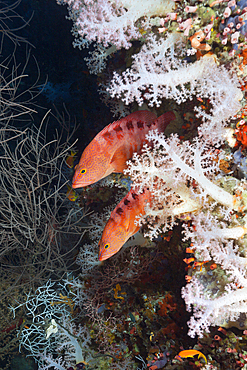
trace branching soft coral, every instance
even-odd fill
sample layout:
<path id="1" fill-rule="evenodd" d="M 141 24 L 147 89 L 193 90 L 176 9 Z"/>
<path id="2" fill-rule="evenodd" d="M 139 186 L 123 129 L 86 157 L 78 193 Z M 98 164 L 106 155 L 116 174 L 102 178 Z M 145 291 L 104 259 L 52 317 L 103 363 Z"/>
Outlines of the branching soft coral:
<path id="1" fill-rule="evenodd" d="M 237 77 L 233 78 L 229 72 L 223 67 L 217 66 L 214 56 L 205 56 L 199 60 L 192 63 L 188 63 L 177 56 L 174 50 L 177 44 L 182 42 L 184 36 L 174 33 L 167 37 L 167 39 L 151 37 L 148 43 L 144 45 L 139 53 L 133 56 L 134 61 L 131 68 L 128 69 L 120 75 L 114 72 L 112 81 L 108 90 L 112 97 L 120 98 L 127 105 L 136 100 L 140 107 L 145 101 L 151 106 L 160 106 L 163 99 L 173 99 L 179 104 L 195 96 L 199 98 L 205 98 L 209 99 L 212 106 L 210 114 L 206 114 L 201 108 L 195 108 L 198 117 L 202 117 L 204 124 L 200 130 L 204 130 L 204 136 L 207 131 L 207 136 L 212 139 L 221 137 L 222 133 L 222 128 L 230 117 L 236 114 L 241 107 L 240 102 L 243 96 L 238 84 Z"/>
<path id="2" fill-rule="evenodd" d="M 182 291 L 182 296 L 185 300 L 188 311 L 191 311 L 193 306 L 193 315 L 188 323 L 189 327 L 189 335 L 193 337 L 197 334 L 202 337 L 204 329 L 209 332 L 209 325 L 222 325 L 222 321 L 224 322 L 238 320 L 240 313 L 247 313 L 246 305 L 247 299 L 247 275 L 246 266 L 247 262 L 246 251 L 246 218 L 239 219 L 229 213 L 227 217 L 223 217 L 223 214 L 214 217 L 208 212 L 201 212 L 200 214 L 192 217 L 192 227 L 184 226 L 186 239 L 190 239 L 195 250 L 196 257 L 206 260 L 212 260 L 221 266 L 213 272 L 201 272 L 197 273 Z M 218 213 L 222 213 L 220 209 Z"/>
<path id="3" fill-rule="evenodd" d="M 220 294 L 213 292 L 207 290 L 206 286 L 201 283 L 197 278 L 193 277 L 189 284 L 184 288 L 182 290 L 182 296 L 185 300 L 188 311 L 191 311 L 193 306 L 193 315 L 188 324 L 190 329 L 189 334 L 192 338 L 196 335 L 203 336 L 203 331 L 209 332 L 209 326 L 214 325 L 222 325 L 222 321 L 226 321 L 230 320 L 233 321 L 238 319 L 240 313 L 247 313 L 247 287 L 246 268 L 241 265 L 237 267 L 231 266 L 229 262 L 229 268 L 224 272 L 230 276 L 228 278 L 230 282 L 225 288 L 225 292 Z M 225 252 L 225 260 L 229 259 Z"/>
<path id="4" fill-rule="evenodd" d="M 190 238 L 197 258 L 211 260 L 222 266 L 221 277 L 217 277 L 217 291 L 208 289 L 208 274 L 204 275 L 202 281 L 194 276 L 190 283 L 181 291 L 189 311 L 193 305 L 194 314 L 189 323 L 189 333 L 192 337 L 196 335 L 203 336 L 203 330 L 209 330 L 209 326 L 219 324 L 222 319 L 236 319 L 241 312 L 247 312 L 246 308 L 247 294 L 246 247 L 247 219 L 234 214 L 244 212 L 247 208 L 247 195 L 245 183 L 233 178 L 221 176 L 220 180 L 215 177 L 219 171 L 218 164 L 221 156 L 221 152 L 212 148 L 205 139 L 195 139 L 193 143 L 187 142 L 180 142 L 176 135 L 166 138 L 163 134 L 153 131 L 147 135 L 148 141 L 152 143 L 153 147 L 145 146 L 142 155 L 135 155 L 126 172 L 131 176 L 135 187 L 148 187 L 153 195 L 152 202 L 146 209 L 146 216 L 141 218 L 138 222 L 148 222 L 150 230 L 149 237 L 156 237 L 160 232 L 172 227 L 177 216 L 184 220 L 184 213 L 189 213 L 191 226 L 184 225 L 185 240 Z"/>
<path id="5" fill-rule="evenodd" d="M 163 134 L 153 131 L 147 135 L 147 140 L 154 144 L 153 150 L 147 146 L 144 147 L 142 156 L 134 154 L 133 159 L 125 173 L 130 175 L 134 183 L 134 186 L 142 188 L 147 187 L 150 189 L 153 195 L 152 200 L 152 204 L 146 213 L 150 217 L 156 218 L 156 216 L 160 216 L 160 222 L 155 223 L 156 232 L 154 229 L 152 236 L 157 236 L 160 225 L 165 225 L 165 229 L 173 224 L 174 217 L 183 213 L 193 212 L 200 209 L 208 196 L 212 197 L 216 202 L 232 209 L 237 209 L 238 205 L 233 195 L 227 192 L 213 181 L 215 173 L 218 169 L 217 159 L 220 153 L 210 148 L 205 140 L 196 139 L 193 144 L 186 142 L 181 143 L 176 135 L 166 138 Z M 187 185 L 188 181 L 192 182 L 189 188 Z"/>
<path id="6" fill-rule="evenodd" d="M 142 35 L 135 23 L 141 18 L 143 18 L 141 25 L 143 27 L 150 27 L 150 17 L 162 17 L 174 7 L 174 2 L 170 0 L 85 0 L 56 0 L 61 4 L 68 4 L 71 19 L 75 22 L 74 29 L 74 34 L 78 33 L 81 38 L 85 38 L 90 41 L 95 41 L 102 44 L 106 47 L 114 44 L 119 50 L 122 46 L 127 49 L 131 46 L 131 40 L 135 39 L 139 39 Z"/>

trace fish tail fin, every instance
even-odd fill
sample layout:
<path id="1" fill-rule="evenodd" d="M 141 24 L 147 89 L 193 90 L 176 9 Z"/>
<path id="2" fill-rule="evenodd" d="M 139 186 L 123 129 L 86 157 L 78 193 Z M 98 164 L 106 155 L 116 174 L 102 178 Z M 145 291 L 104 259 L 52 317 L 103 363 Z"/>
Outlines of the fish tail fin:
<path id="1" fill-rule="evenodd" d="M 173 111 L 169 111 L 163 114 L 154 121 L 155 126 L 157 127 L 160 132 L 163 132 L 170 123 L 171 121 L 176 119 L 176 117 Z"/>
<path id="2" fill-rule="evenodd" d="M 200 359 L 202 357 L 207 365 L 207 360 L 205 355 L 201 353 L 198 355 L 198 359 Z"/>

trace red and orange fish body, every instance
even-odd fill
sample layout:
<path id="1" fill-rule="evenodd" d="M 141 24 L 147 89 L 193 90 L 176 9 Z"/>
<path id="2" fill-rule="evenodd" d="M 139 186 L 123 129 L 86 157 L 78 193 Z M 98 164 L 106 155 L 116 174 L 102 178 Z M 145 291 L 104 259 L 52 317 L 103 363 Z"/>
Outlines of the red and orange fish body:
<path id="1" fill-rule="evenodd" d="M 151 194 L 148 189 L 144 189 L 142 193 L 138 194 L 135 190 L 131 189 L 128 193 L 120 202 L 117 206 L 112 212 L 110 217 L 103 231 L 101 239 L 99 243 L 99 260 L 101 261 L 105 260 L 109 258 L 118 252 L 128 239 L 137 232 L 141 227 L 135 224 L 136 216 L 145 214 L 145 208 L 146 204 L 151 202 Z"/>
<path id="2" fill-rule="evenodd" d="M 132 158 L 134 152 L 140 153 L 144 143 L 147 142 L 145 137 L 149 130 L 158 129 L 161 133 L 171 121 L 175 119 L 175 114 L 172 112 L 168 112 L 157 118 L 154 113 L 145 110 L 141 111 L 137 111 L 123 118 L 108 125 L 100 132 L 96 136 L 85 149 L 76 168 L 72 183 L 72 188 L 80 188 L 94 183 L 114 172 L 121 174 L 126 167 L 126 162 Z"/>

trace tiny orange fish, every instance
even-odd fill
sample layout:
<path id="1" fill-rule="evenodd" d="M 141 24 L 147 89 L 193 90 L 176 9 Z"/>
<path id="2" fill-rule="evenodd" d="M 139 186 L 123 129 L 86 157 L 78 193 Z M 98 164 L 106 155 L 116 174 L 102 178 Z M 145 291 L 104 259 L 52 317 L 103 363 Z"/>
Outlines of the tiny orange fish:
<path id="1" fill-rule="evenodd" d="M 194 261 L 195 261 L 195 258 L 193 257 L 189 258 L 186 258 L 182 260 L 187 264 L 189 264 Z"/>
<path id="2" fill-rule="evenodd" d="M 193 36 L 189 37 L 190 43 L 191 41 L 191 46 L 195 49 L 204 50 L 209 51 L 207 50 L 211 50 L 211 49 L 210 45 L 206 44 L 201 44 L 201 43 L 204 39 L 206 35 L 204 33 L 201 29 L 200 30 L 196 32 Z"/>
<path id="3" fill-rule="evenodd" d="M 141 227 L 135 224 L 136 216 L 145 214 L 145 207 L 147 203 L 150 203 L 151 199 L 151 194 L 148 189 L 144 189 L 141 194 L 137 194 L 136 190 L 131 189 L 125 197 L 124 197 L 113 211 L 103 231 L 101 239 L 99 243 L 99 260 L 101 261 L 105 260 L 109 258 L 118 252 L 128 239 L 137 232 Z"/>
<path id="4" fill-rule="evenodd" d="M 67 198 L 71 201 L 76 201 L 77 197 L 78 199 L 78 193 L 77 195 L 74 189 L 73 191 L 73 188 L 69 185 L 67 183 L 67 189 L 68 189 L 66 193 Z"/>
<path id="5" fill-rule="evenodd" d="M 75 162 L 75 157 L 77 153 L 76 151 L 71 151 L 71 152 L 70 156 L 69 154 L 65 161 L 66 165 L 70 168 L 73 168 L 74 160 Z"/>
<path id="6" fill-rule="evenodd" d="M 205 261 L 200 261 L 202 262 L 198 261 L 194 262 L 194 268 L 193 266 L 194 270 L 196 267 L 200 267 L 200 271 L 202 271 L 202 269 L 203 265 L 209 262 L 209 260 Z"/>
<path id="7" fill-rule="evenodd" d="M 189 349 L 191 350 L 184 350 L 179 353 L 178 356 L 183 357 L 181 358 L 193 357 L 197 355 L 198 355 L 198 359 L 202 357 L 207 365 L 207 360 L 204 354 L 197 350 Z"/>
<path id="8" fill-rule="evenodd" d="M 80 159 L 79 163 L 75 168 L 75 172 L 72 183 L 72 188 L 78 188 L 87 186 L 96 182 L 114 172 L 121 174 L 126 167 L 126 161 L 131 159 L 134 152 L 140 153 L 144 143 L 148 143 L 145 137 L 150 130 L 158 129 L 162 133 L 169 123 L 176 118 L 174 112 L 168 112 L 157 118 L 154 113 L 144 110 L 142 111 L 137 111 L 121 119 L 110 124 L 100 131 L 85 149 Z"/>

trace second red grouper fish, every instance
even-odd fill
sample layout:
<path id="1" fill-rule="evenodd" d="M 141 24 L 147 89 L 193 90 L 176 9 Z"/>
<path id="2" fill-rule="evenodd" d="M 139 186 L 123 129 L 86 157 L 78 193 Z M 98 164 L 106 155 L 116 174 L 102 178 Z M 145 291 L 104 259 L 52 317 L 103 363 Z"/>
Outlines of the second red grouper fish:
<path id="1" fill-rule="evenodd" d="M 111 212 L 111 216 L 105 226 L 101 239 L 99 243 L 99 260 L 101 261 L 105 260 L 109 258 L 118 252 L 128 239 L 137 232 L 141 227 L 135 224 L 136 216 L 145 214 L 145 208 L 146 204 L 151 202 L 151 194 L 148 189 L 144 189 L 142 193 L 138 194 L 136 190 L 131 189 L 128 193 L 120 202 L 115 209 Z"/>

